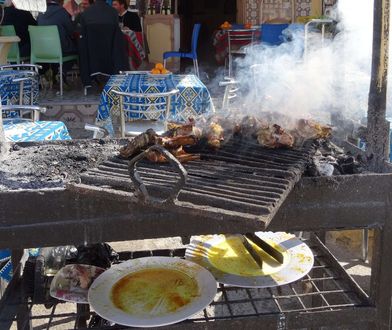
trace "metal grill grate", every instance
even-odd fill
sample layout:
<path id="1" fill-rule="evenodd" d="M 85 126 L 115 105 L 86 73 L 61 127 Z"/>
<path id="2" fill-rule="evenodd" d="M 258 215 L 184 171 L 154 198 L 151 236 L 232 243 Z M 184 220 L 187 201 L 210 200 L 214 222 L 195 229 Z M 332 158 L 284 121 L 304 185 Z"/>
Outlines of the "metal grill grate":
<path id="1" fill-rule="evenodd" d="M 278 316 L 282 323 L 287 315 L 298 313 L 312 314 L 312 322 L 317 325 L 317 319 L 323 314 L 318 312 L 327 311 L 331 312 L 357 308 L 360 309 L 369 306 L 368 298 L 355 283 L 342 270 L 339 264 L 317 238 L 308 242 L 315 256 L 315 265 L 309 274 L 301 280 L 289 285 L 268 289 L 245 289 L 220 285 L 218 292 L 213 302 L 204 310 L 178 325 L 186 329 L 192 326 L 199 325 L 204 328 L 207 322 L 253 318 L 256 318 L 266 326 L 271 322 L 271 316 Z M 34 328 L 41 329 L 76 328 L 76 323 L 92 317 L 94 313 L 79 308 L 78 312 L 75 304 L 63 303 L 56 304 L 47 310 L 43 305 L 35 305 L 30 301 L 28 305 L 31 315 L 21 322 L 27 324 L 31 322 Z M 162 256 L 183 257 L 186 249 L 162 250 L 120 253 L 120 258 L 124 260 L 149 256 Z M 98 329 L 118 329 L 123 328 L 118 326 L 102 326 Z M 11 301 L 6 301 L 7 306 L 13 305 Z M 327 326 L 328 322 L 324 317 L 323 324 Z M 8 321 L 0 318 L 0 324 Z M 83 325 L 83 321 L 79 325 Z"/>
<path id="2" fill-rule="evenodd" d="M 273 150 L 263 148 L 258 144 L 233 138 L 220 149 L 214 152 L 201 150 L 201 159 L 183 164 L 188 173 L 188 180 L 181 190 L 178 197 L 178 202 L 186 202 L 188 207 L 198 209 L 203 206 L 215 208 L 214 213 L 221 213 L 223 218 L 229 212 L 241 218 L 259 218 L 266 223 L 270 221 L 297 181 L 301 178 L 313 149 L 310 145 L 301 149 L 281 149 Z M 90 185 L 125 191 L 133 193 L 134 189 L 128 173 L 128 161 L 114 157 L 102 163 L 96 168 L 89 171 L 81 176 L 82 183 Z M 179 178 L 179 176 L 170 165 L 162 164 L 153 164 L 143 160 L 138 166 L 138 172 L 152 196 L 159 198 L 169 193 Z"/>

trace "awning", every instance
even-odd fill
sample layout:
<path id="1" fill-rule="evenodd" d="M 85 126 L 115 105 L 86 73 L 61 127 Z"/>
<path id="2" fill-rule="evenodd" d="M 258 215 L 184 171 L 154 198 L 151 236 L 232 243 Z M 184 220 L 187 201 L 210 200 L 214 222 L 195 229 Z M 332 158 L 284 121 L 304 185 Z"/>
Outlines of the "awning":
<path id="1" fill-rule="evenodd" d="M 47 7 L 46 2 L 46 0 L 13 0 L 12 2 L 14 3 L 15 7 L 22 10 L 40 12 L 45 12 Z"/>

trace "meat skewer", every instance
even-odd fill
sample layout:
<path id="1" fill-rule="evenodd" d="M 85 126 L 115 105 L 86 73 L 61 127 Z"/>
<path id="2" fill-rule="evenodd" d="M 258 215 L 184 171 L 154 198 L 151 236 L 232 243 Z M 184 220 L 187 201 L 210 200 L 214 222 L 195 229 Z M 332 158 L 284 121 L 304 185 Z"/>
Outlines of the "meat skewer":
<path id="1" fill-rule="evenodd" d="M 152 129 L 148 129 L 147 131 L 137 136 L 128 142 L 128 144 L 120 149 L 120 153 L 121 157 L 126 158 L 130 158 L 149 146 L 155 144 L 156 141 L 158 136 L 156 132 Z"/>

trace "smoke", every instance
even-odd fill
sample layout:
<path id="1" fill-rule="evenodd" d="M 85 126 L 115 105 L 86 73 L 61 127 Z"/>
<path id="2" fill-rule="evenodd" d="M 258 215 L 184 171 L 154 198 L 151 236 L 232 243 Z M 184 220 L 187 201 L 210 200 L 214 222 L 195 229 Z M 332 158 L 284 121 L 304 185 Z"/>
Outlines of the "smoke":
<path id="1" fill-rule="evenodd" d="M 311 117 L 328 123 L 332 112 L 342 113 L 347 117 L 358 121 L 366 115 L 370 81 L 372 38 L 373 0 L 339 0 L 337 8 L 332 14 L 338 23 L 332 38 L 331 34 L 327 34 L 327 38 L 322 42 L 316 24 L 308 39 L 308 45 L 305 52 L 304 31 L 298 27 L 290 33 L 292 41 L 283 43 L 279 46 L 266 46 L 262 44 L 252 47 L 245 58 L 236 60 L 237 72 L 236 77 L 242 89 L 246 93 L 244 109 L 251 114 L 255 114 L 266 111 L 273 112 L 278 112 L 297 117 L 307 118 Z"/>

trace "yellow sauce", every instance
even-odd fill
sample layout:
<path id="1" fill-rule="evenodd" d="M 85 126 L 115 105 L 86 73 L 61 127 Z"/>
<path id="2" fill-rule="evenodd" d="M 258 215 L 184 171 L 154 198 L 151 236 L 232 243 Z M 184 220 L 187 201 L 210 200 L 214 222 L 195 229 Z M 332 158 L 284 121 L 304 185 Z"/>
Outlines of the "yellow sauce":
<path id="1" fill-rule="evenodd" d="M 251 242 L 249 242 L 257 253 L 260 255 L 263 261 L 263 266 L 261 269 L 259 266 L 245 248 L 240 238 L 235 236 L 228 236 L 222 242 L 208 249 L 208 257 L 211 263 L 218 269 L 226 273 L 244 276 L 261 276 L 274 274 L 286 266 L 289 261 L 289 255 L 278 245 L 269 241 L 268 243 L 284 254 L 284 263 L 283 265 L 279 263 L 260 248 Z"/>
<path id="2" fill-rule="evenodd" d="M 126 313 L 137 316 L 160 316 L 172 313 L 191 303 L 193 299 L 199 295 L 199 290 L 198 285 L 195 279 L 180 271 L 161 268 L 153 268 L 144 270 L 130 274 L 122 278 L 113 286 L 111 294 L 111 300 L 115 306 Z"/>

